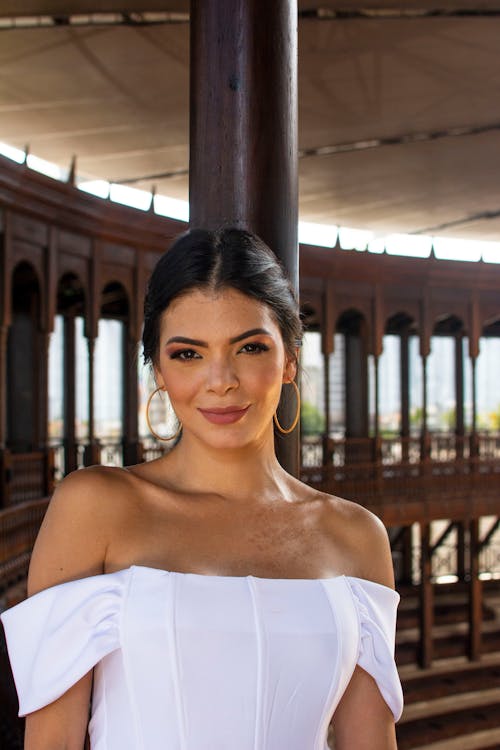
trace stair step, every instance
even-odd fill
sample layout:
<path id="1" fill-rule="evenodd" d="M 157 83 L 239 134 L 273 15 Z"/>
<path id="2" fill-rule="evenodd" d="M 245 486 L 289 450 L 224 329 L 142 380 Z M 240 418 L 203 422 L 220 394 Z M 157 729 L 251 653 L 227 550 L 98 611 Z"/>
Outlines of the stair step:
<path id="1" fill-rule="evenodd" d="M 438 715 L 410 720 L 397 725 L 398 750 L 415 750 L 422 747 L 428 750 L 435 748 L 463 750 L 467 747 L 480 748 L 492 743 L 497 738 L 490 735 L 480 734 L 493 730 L 500 731 L 498 724 L 499 714 L 497 697 L 493 698 L 492 702 L 482 702 L 480 706 L 462 707 L 458 710 L 449 710 Z M 470 738 L 471 746 L 465 744 Z"/>
<path id="2" fill-rule="evenodd" d="M 475 732 L 457 737 L 418 746 L 407 746 L 414 750 L 500 750 L 500 729 L 490 729 Z"/>
<path id="3" fill-rule="evenodd" d="M 476 708 L 496 702 L 500 706 L 500 687 L 459 693 L 444 696 L 437 698 L 432 696 L 427 700 L 416 701 L 406 704 L 402 716 L 400 720 L 400 724 L 407 722 L 462 710 Z"/>

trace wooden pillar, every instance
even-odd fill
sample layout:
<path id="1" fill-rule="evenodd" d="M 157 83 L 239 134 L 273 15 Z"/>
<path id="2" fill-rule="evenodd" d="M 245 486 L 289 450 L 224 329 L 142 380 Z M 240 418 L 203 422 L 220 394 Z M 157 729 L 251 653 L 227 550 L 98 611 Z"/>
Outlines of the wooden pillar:
<path id="1" fill-rule="evenodd" d="M 9 504 L 10 490 L 10 456 L 6 446 L 7 436 L 7 352 L 8 326 L 2 325 L 0 328 L 0 508 L 5 507 Z"/>
<path id="2" fill-rule="evenodd" d="M 324 396 L 325 422 L 323 435 L 322 458 L 322 462 L 324 466 L 331 465 L 333 457 L 332 444 L 330 439 L 331 427 L 331 371 L 330 367 L 331 363 L 331 355 L 333 354 L 335 345 L 335 332 L 334 321 L 335 317 L 333 291 L 330 282 L 326 280 L 322 298 L 322 309 L 321 348 L 323 356 L 324 368 Z"/>
<path id="3" fill-rule="evenodd" d="M 401 393 L 401 417 L 400 426 L 402 442 L 402 458 L 403 462 L 407 462 L 409 457 L 409 445 L 408 441 L 410 433 L 410 408 L 409 385 L 409 337 L 408 330 L 404 330 L 400 337 L 400 371 Z"/>
<path id="4" fill-rule="evenodd" d="M 411 525 L 405 528 L 403 533 L 402 566 L 402 582 L 409 586 L 413 584 L 413 556 L 414 552 L 413 547 L 413 529 Z"/>
<path id="5" fill-rule="evenodd" d="M 190 189 L 190 225 L 213 229 L 225 224 L 247 228 L 261 236 L 281 260 L 296 290 L 298 280 L 297 96 L 297 0 L 273 0 L 272 4 L 258 0 L 191 0 Z M 299 474 L 299 434 L 297 430 L 277 442 L 278 458 L 288 471 Z M 286 425 L 293 420 L 296 404 L 291 398 L 289 404 L 280 407 L 280 421 Z"/>
<path id="6" fill-rule="evenodd" d="M 73 312 L 71 311 L 63 316 L 64 324 L 64 435 L 65 457 L 65 474 L 69 473 L 77 468 L 75 426 L 75 396 L 76 392 L 75 375 L 75 318 Z"/>
<path id="7" fill-rule="evenodd" d="M 478 469 L 479 447 L 479 440 L 477 430 L 477 357 L 473 356 L 471 359 L 471 364 L 472 414 L 472 420 L 470 440 L 470 466 L 472 471 L 476 471 Z"/>
<path id="8" fill-rule="evenodd" d="M 427 376 L 427 356 L 422 357 L 422 415 L 421 438 L 421 449 L 420 453 L 421 471 L 425 474 L 430 458 L 430 446 L 427 422 L 428 399 Z"/>
<path id="9" fill-rule="evenodd" d="M 330 419 L 331 414 L 330 391 L 330 353 L 323 353 L 324 373 L 324 419 L 323 442 L 322 449 L 323 465 L 330 464 L 330 432 L 331 428 Z"/>
<path id="10" fill-rule="evenodd" d="M 125 466 L 137 463 L 142 459 L 138 436 L 138 381 L 137 358 L 137 342 L 131 339 L 126 325 L 124 329 L 124 360 L 123 377 L 124 381 L 123 396 L 124 400 L 123 409 L 123 462 Z"/>
<path id="11" fill-rule="evenodd" d="M 422 668 L 430 668 L 433 656 L 433 639 L 432 634 L 434 617 L 433 604 L 432 563 L 432 556 L 430 542 L 430 523 L 420 523 L 421 547 L 421 551 L 420 572 L 421 576 L 420 591 L 420 636 L 419 663 Z"/>
<path id="12" fill-rule="evenodd" d="M 457 530 L 457 574 L 458 580 L 462 582 L 466 580 L 467 565 L 466 556 L 466 521 L 459 521 L 456 526 Z"/>
<path id="13" fill-rule="evenodd" d="M 37 340 L 37 366 L 38 370 L 37 375 L 37 386 L 38 390 L 37 399 L 37 409 L 35 425 L 35 431 L 37 448 L 46 449 L 48 444 L 48 382 L 49 354 L 50 334 L 39 330 Z"/>
<path id="14" fill-rule="evenodd" d="M 470 660 L 478 660 L 481 655 L 482 606 L 482 582 L 479 576 L 479 553 L 480 549 L 479 536 L 479 518 L 470 519 L 469 526 L 470 571 L 469 588 L 469 636 L 468 653 Z"/>
<path id="15" fill-rule="evenodd" d="M 456 415 L 455 426 L 456 448 L 456 459 L 463 458 L 464 438 L 465 431 L 464 426 L 464 371 L 463 346 L 463 340 L 462 333 L 460 332 L 455 335 L 455 389 Z"/>
<path id="16" fill-rule="evenodd" d="M 87 337 L 88 359 L 88 383 L 87 387 L 88 397 L 88 443 L 85 448 L 84 462 L 86 466 L 95 465 L 100 463 L 100 447 L 98 442 L 95 437 L 94 412 L 94 368 L 95 360 L 94 356 L 95 348 L 95 337 L 91 335 Z"/>
<path id="17" fill-rule="evenodd" d="M 3 324 L 0 328 L 0 450 L 5 450 L 7 438 L 7 344 L 9 327 Z"/>
<path id="18" fill-rule="evenodd" d="M 374 420 L 374 434 L 376 439 L 379 439 L 380 435 L 380 421 L 379 386 L 379 356 L 375 354 L 374 359 L 374 398 L 375 402 L 374 407 L 375 407 Z"/>
<path id="19" fill-rule="evenodd" d="M 383 466 L 382 462 L 383 458 L 382 453 L 382 440 L 380 436 L 380 425 L 379 402 L 379 355 L 374 355 L 374 399 L 375 403 L 374 424 L 373 453 L 373 460 L 375 464 L 375 477 L 378 481 L 383 479 Z M 383 491 L 382 486 L 380 486 L 379 491 Z"/>

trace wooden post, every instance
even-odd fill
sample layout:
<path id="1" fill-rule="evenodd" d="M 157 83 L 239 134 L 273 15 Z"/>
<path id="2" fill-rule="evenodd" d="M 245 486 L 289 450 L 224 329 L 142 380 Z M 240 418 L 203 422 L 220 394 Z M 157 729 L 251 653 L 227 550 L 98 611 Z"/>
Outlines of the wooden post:
<path id="1" fill-rule="evenodd" d="M 409 374 L 409 335 L 408 330 L 406 327 L 400 336 L 400 372 L 401 394 L 401 414 L 400 431 L 402 442 L 402 459 L 403 463 L 407 463 L 409 459 L 410 414 Z"/>
<path id="2" fill-rule="evenodd" d="M 479 576 L 479 518 L 470 519 L 469 526 L 470 571 L 469 588 L 469 642 L 468 653 L 470 660 L 480 660 L 481 652 L 482 608 L 482 582 Z"/>
<path id="3" fill-rule="evenodd" d="M 64 434 L 65 456 L 65 474 L 72 473 L 77 467 L 75 425 L 75 396 L 76 392 L 75 373 L 75 318 L 73 312 L 70 311 L 64 315 L 64 371 L 65 375 L 64 392 Z"/>
<path id="4" fill-rule="evenodd" d="M 7 344 L 9 327 L 1 325 L 0 328 L 0 450 L 5 449 L 7 438 Z"/>
<path id="5" fill-rule="evenodd" d="M 421 543 L 421 552 L 420 571 L 421 575 L 420 592 L 420 638 L 419 663 L 422 668 L 428 668 L 431 666 L 433 654 L 433 637 L 432 633 L 434 616 L 433 607 L 432 561 L 430 542 L 430 523 L 420 523 Z"/>
<path id="6" fill-rule="evenodd" d="M 85 448 L 84 457 L 84 462 L 86 466 L 96 465 L 100 463 L 100 447 L 98 442 L 95 437 L 94 412 L 94 383 L 95 359 L 94 355 L 95 351 L 95 337 L 91 334 L 87 337 L 88 359 L 88 382 L 87 386 L 88 398 L 88 443 Z"/>
<path id="7" fill-rule="evenodd" d="M 428 397 L 427 380 L 427 356 L 423 356 L 422 361 L 422 414 L 421 435 L 420 444 L 421 442 L 420 457 L 420 469 L 423 474 L 427 473 L 429 469 L 430 455 L 430 443 L 427 422 Z"/>
<path id="8" fill-rule="evenodd" d="M 223 225 L 247 228 L 261 236 L 281 260 L 296 290 L 298 281 L 297 95 L 297 0 L 274 0 L 270 3 L 259 0 L 191 0 L 190 210 L 190 225 L 212 229 Z M 299 470 L 299 430 L 277 441 L 278 458 L 287 470 L 297 475 Z M 283 424 L 290 424 L 296 411 L 295 399 L 290 399 L 286 406 L 281 406 L 279 416 Z"/>
<path id="9" fill-rule="evenodd" d="M 455 454 L 455 460 L 462 459 L 464 450 L 464 436 L 465 432 L 464 417 L 464 370 L 463 347 L 463 338 L 461 330 L 455 336 L 455 399 L 456 405 L 455 438 L 456 443 Z"/>
<path id="10" fill-rule="evenodd" d="M 124 369 L 123 376 L 124 380 L 123 399 L 123 466 L 134 464 L 142 459 L 138 436 L 138 382 L 137 359 L 137 342 L 131 338 L 127 326 L 124 327 Z"/>
<path id="11" fill-rule="evenodd" d="M 477 430 L 477 357 L 473 356 L 471 359 L 471 373 L 472 405 L 472 420 L 470 440 L 470 463 L 471 471 L 474 472 L 478 470 L 479 448 L 479 442 Z"/>

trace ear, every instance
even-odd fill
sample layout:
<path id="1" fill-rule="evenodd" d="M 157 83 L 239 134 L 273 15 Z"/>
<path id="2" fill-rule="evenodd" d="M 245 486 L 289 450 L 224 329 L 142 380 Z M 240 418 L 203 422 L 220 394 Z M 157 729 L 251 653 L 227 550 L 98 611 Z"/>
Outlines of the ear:
<path id="1" fill-rule="evenodd" d="M 286 355 L 286 359 L 285 364 L 283 375 L 283 383 L 287 383 L 293 381 L 295 378 L 297 373 L 298 365 L 299 348 L 296 346 L 295 352 L 295 356 L 293 357 Z"/>
<path id="2" fill-rule="evenodd" d="M 157 387 L 159 387 L 165 390 L 165 385 L 163 377 L 159 369 L 155 366 L 153 366 L 154 377 Z"/>

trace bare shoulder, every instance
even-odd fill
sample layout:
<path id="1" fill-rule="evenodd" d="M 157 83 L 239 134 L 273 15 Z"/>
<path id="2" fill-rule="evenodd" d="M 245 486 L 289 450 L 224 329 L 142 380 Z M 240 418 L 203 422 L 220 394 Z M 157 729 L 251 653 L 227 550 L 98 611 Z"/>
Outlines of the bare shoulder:
<path id="1" fill-rule="evenodd" d="M 54 492 L 35 544 L 31 560 L 28 581 L 28 591 L 30 595 L 55 584 L 103 572 L 107 546 L 126 508 L 128 491 L 130 481 L 125 470 L 111 467 L 95 466 L 73 472 L 63 479 Z"/>
<path id="2" fill-rule="evenodd" d="M 324 504 L 324 516 L 327 527 L 335 542 L 344 552 L 347 574 L 376 582 L 394 589 L 394 574 L 390 544 L 388 533 L 383 523 L 375 514 L 358 503 L 324 493 L 321 493 Z"/>

